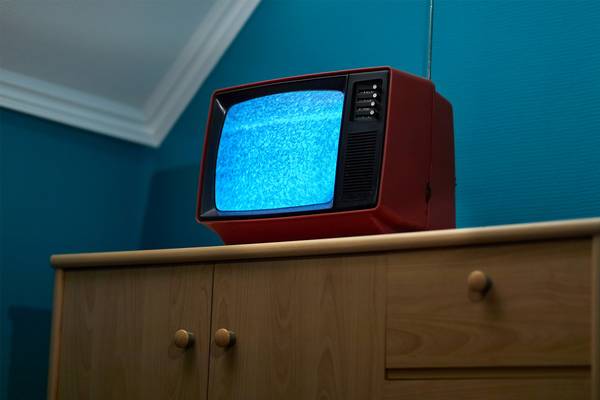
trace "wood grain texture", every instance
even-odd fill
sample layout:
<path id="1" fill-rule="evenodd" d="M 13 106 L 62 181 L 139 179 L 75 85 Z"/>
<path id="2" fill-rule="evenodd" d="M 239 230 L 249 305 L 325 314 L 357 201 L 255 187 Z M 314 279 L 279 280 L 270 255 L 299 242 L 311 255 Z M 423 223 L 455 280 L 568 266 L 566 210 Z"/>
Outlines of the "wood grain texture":
<path id="1" fill-rule="evenodd" d="M 64 272 L 61 270 L 56 270 L 54 280 L 53 303 L 52 319 L 50 343 L 50 357 L 48 379 L 47 396 L 48 400 L 57 400 L 58 376 L 58 372 L 60 364 L 61 335 L 60 331 L 62 324 L 64 277 Z"/>
<path id="2" fill-rule="evenodd" d="M 465 381 L 461 380 L 425 380 L 403 381 L 387 381 L 384 387 L 384 400 L 486 400 L 590 400 L 590 382 L 589 375 L 577 378 L 527 379 L 486 379 Z"/>
<path id="3" fill-rule="evenodd" d="M 288 242 L 173 249 L 79 254 L 55 255 L 51 257 L 51 264 L 57 268 L 80 268 L 106 266 L 123 266 L 210 262 L 216 261 L 259 259 L 270 258 L 375 252 L 422 248 L 445 247 L 493 243 L 500 243 L 590 236 L 600 232 L 600 218 L 586 219 L 478 228 L 459 229 L 340 238 Z"/>
<path id="4" fill-rule="evenodd" d="M 210 330 L 210 304 L 212 284 L 212 266 L 182 266 L 167 268 L 92 270 L 75 270 L 65 272 L 64 304 L 58 393 L 60 400 L 151 399 L 206 399 L 208 371 L 208 349 Z M 183 350 L 174 346 L 173 335 L 179 329 L 185 329 L 194 333 L 196 340 L 193 347 Z"/>
<path id="5" fill-rule="evenodd" d="M 590 284 L 589 273 L 591 240 L 587 239 L 449 249 L 400 253 L 388 256 L 387 305 L 387 326 L 386 367 L 391 368 L 507 367 L 542 366 L 586 366 L 590 364 Z M 493 280 L 493 287 L 480 303 L 469 302 L 466 278 L 473 269 L 481 269 Z"/>
<path id="6" fill-rule="evenodd" d="M 592 323 L 592 389 L 592 399 L 600 399 L 600 235 L 596 235 L 593 239 L 592 262 L 592 302 L 591 313 Z"/>
<path id="7" fill-rule="evenodd" d="M 237 343 L 234 347 L 224 350 L 213 345 L 211 355 L 209 398 L 223 400 L 280 400 L 332 399 L 355 400 L 380 399 L 384 375 L 384 354 L 385 274 L 382 256 L 349 256 L 222 264 L 217 264 L 215 268 L 213 311 L 213 327 L 224 327 L 236 332 Z"/>

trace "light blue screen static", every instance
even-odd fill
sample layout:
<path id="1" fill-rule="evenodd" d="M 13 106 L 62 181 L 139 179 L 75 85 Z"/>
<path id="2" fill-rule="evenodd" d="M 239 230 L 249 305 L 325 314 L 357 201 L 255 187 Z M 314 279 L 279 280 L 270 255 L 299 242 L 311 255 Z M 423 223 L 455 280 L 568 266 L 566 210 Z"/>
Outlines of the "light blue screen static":
<path id="1" fill-rule="evenodd" d="M 215 184 L 215 201 L 217 210 L 225 212 L 234 212 L 272 210 L 300 207 L 311 209 L 331 208 L 334 191 L 339 139 L 344 99 L 344 93 L 334 90 L 312 90 L 280 93 L 252 99 L 233 105 L 227 112 L 218 148 Z"/>

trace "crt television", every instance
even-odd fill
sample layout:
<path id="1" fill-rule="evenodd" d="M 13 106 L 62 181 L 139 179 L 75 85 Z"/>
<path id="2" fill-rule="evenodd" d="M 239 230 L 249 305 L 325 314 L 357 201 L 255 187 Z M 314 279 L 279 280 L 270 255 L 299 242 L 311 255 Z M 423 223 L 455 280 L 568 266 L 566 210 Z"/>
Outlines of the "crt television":
<path id="1" fill-rule="evenodd" d="M 450 228 L 455 227 L 453 118 L 451 104 L 437 92 L 431 81 L 387 67 L 378 67 L 315 74 L 278 79 L 217 90 L 211 99 L 199 179 L 197 220 L 215 231 L 226 244 L 309 239 Z"/>

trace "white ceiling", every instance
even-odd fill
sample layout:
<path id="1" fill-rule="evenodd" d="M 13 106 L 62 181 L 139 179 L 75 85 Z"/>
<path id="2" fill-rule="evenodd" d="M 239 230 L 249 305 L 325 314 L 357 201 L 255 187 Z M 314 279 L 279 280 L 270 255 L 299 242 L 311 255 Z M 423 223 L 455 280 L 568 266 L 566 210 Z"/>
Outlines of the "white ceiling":
<path id="1" fill-rule="evenodd" d="M 0 0 L 0 105 L 113 136 L 153 146 L 159 145 L 175 121 L 253 11 L 260 0 L 74 0 L 70 1 L 28 0 Z"/>

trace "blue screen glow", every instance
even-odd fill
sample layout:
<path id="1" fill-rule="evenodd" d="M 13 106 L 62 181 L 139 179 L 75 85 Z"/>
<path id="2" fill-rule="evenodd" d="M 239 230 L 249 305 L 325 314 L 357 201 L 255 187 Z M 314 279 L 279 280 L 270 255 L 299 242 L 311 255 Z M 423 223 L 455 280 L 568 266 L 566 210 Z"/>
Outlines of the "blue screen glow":
<path id="1" fill-rule="evenodd" d="M 230 212 L 277 210 L 299 207 L 303 209 L 322 209 L 332 207 L 340 131 L 344 99 L 344 93 L 334 90 L 315 90 L 280 93 L 252 99 L 233 105 L 227 112 L 217 153 L 215 192 L 216 207 L 219 211 Z"/>

